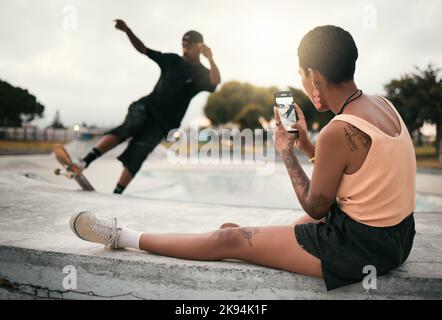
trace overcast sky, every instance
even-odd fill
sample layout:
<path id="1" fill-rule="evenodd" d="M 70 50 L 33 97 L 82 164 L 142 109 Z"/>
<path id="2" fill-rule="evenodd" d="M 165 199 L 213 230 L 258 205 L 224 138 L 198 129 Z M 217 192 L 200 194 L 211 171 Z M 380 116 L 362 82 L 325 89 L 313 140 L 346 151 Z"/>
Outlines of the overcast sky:
<path id="1" fill-rule="evenodd" d="M 340 25 L 352 34 L 359 49 L 356 76 L 357 85 L 367 93 L 383 93 L 383 85 L 390 80 L 413 70 L 414 66 L 424 67 L 431 62 L 442 68 L 442 0 L 413 1 L 409 0 L 353 1 L 282 0 L 278 1 L 214 0 L 152 0 L 110 1 L 98 0 L 64 1 L 42 0 L 0 0 L 0 79 L 29 90 L 46 106 L 45 119 L 38 123 L 43 124 L 51 121 L 56 110 L 60 110 L 62 120 L 67 126 L 84 121 L 102 126 L 116 125 L 123 120 L 130 103 L 151 91 L 159 76 L 159 68 L 146 57 L 136 52 L 125 35 L 114 28 L 113 19 L 122 17 L 146 46 L 165 52 L 181 53 L 181 37 L 186 30 L 195 29 L 201 32 L 212 51 L 221 72 L 223 82 L 237 80 L 263 86 L 301 86 L 297 71 L 298 62 L 296 50 L 301 37 L 315 26 L 327 24 Z M 200 117 L 208 94 L 200 93 L 192 102 L 184 120 L 186 124 Z M 208 63 L 202 58 L 203 65 Z"/>

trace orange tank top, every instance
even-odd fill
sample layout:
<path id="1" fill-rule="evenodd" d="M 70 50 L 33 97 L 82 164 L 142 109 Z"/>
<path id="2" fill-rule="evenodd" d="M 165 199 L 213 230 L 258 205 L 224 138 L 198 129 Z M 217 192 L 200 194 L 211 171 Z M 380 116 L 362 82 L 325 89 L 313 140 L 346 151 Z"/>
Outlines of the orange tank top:
<path id="1" fill-rule="evenodd" d="M 409 215 L 415 210 L 415 189 L 416 161 L 414 148 L 406 127 L 399 113 L 390 102 L 384 99 L 398 117 L 401 129 L 400 134 L 394 137 L 388 135 L 368 121 L 354 115 L 342 114 L 335 116 L 332 121 L 339 120 L 344 121 L 353 125 L 370 136 L 372 143 L 363 164 L 358 171 L 352 174 L 344 174 L 337 192 L 337 201 L 339 208 L 354 220 L 367 225 L 378 227 L 386 227 L 396 225 Z"/>

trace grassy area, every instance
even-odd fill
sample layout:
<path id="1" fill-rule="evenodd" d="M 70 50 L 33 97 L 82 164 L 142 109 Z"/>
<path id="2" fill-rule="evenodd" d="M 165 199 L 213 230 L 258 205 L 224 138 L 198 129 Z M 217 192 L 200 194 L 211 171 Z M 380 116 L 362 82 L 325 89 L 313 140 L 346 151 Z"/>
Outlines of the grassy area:
<path id="1" fill-rule="evenodd" d="M 415 146 L 416 156 L 419 159 L 424 159 L 435 158 L 435 147 L 431 145 L 426 145 L 422 146 Z"/>
<path id="2" fill-rule="evenodd" d="M 8 141 L 0 140 L 0 154 L 19 154 L 48 153 L 52 152 L 53 146 L 58 143 L 64 143 L 55 141 L 54 142 L 42 141 Z"/>
<path id="3" fill-rule="evenodd" d="M 435 155 L 435 147 L 431 145 L 426 145 L 422 146 L 415 146 L 416 157 L 417 159 L 417 164 L 418 168 L 423 168 L 442 169 L 442 162 L 439 162 L 438 158 Z"/>

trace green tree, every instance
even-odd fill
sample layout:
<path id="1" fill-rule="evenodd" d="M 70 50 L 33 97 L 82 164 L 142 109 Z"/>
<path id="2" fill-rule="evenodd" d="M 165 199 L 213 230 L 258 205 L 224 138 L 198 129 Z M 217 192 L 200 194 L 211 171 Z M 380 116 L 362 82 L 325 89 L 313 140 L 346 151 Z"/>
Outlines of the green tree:
<path id="1" fill-rule="evenodd" d="M 259 121 L 259 117 L 263 115 L 262 114 L 261 110 L 256 106 L 252 104 L 249 104 L 241 110 L 241 112 L 235 117 L 234 122 L 239 124 L 241 130 L 248 128 L 253 129 L 257 129 L 262 128 L 260 123 Z"/>
<path id="2" fill-rule="evenodd" d="M 258 118 L 261 116 L 268 121 L 274 117 L 273 109 L 274 101 L 273 93 L 279 90 L 277 87 L 257 87 L 247 83 L 232 81 L 224 84 L 221 89 L 210 96 L 204 109 L 205 115 L 209 118 L 213 125 L 218 125 L 230 122 L 238 123 L 241 128 L 260 128 Z M 317 122 L 320 130 L 334 115 L 330 112 L 317 112 L 307 95 L 301 90 L 289 86 L 290 91 L 294 92 L 294 100 L 301 108 L 305 115 L 309 129 L 311 130 L 313 123 Z"/>
<path id="3" fill-rule="evenodd" d="M 245 107 L 253 105 L 257 112 L 267 120 L 270 120 L 273 116 L 273 92 L 278 89 L 274 87 L 263 88 L 265 87 L 256 87 L 250 84 L 233 81 L 224 84 L 220 90 L 210 95 L 204 109 L 205 114 L 212 123 L 214 125 L 224 124 L 231 121 L 235 122 L 235 120 Z"/>
<path id="4" fill-rule="evenodd" d="M 394 104 L 404 121 L 410 134 L 421 128 L 424 122 L 428 122 L 436 125 L 436 138 L 435 142 L 436 154 L 436 158 L 440 152 L 440 144 L 442 132 L 442 80 L 438 77 L 439 69 L 429 65 L 424 71 L 416 67 L 416 72 L 404 75 L 399 79 L 395 79 L 385 85 L 387 96 Z"/>
<path id="5" fill-rule="evenodd" d="M 27 90 L 15 87 L 4 81 L 0 80 L 0 126 L 21 126 L 23 120 L 27 121 L 31 121 L 36 117 L 43 117 L 44 106 L 39 103 L 34 95 L 30 94 Z"/>

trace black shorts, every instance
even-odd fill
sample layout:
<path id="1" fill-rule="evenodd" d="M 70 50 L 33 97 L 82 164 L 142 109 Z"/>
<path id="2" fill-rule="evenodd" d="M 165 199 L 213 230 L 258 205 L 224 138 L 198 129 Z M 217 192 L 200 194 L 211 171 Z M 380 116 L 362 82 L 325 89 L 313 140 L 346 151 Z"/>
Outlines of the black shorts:
<path id="1" fill-rule="evenodd" d="M 352 219 L 340 209 L 335 201 L 327 215 L 325 222 L 295 225 L 295 235 L 299 245 L 311 254 L 320 259 L 324 280 L 327 290 L 331 290 L 361 281 L 368 274 L 363 272 L 365 266 L 374 266 L 377 272 L 377 276 L 381 276 L 398 267 L 407 259 L 411 250 L 415 233 L 415 225 L 413 213 L 397 225 L 390 227 L 373 227 L 358 222 Z"/>
<path id="2" fill-rule="evenodd" d="M 157 118 L 151 113 L 146 105 L 138 101 L 133 103 L 129 107 L 128 112 L 124 122 L 119 126 L 108 131 L 104 134 L 111 134 L 117 136 L 120 140 L 122 142 L 129 138 L 132 138 L 125 150 L 118 158 L 134 177 L 141 167 L 142 164 L 147 157 L 166 135 Z"/>

